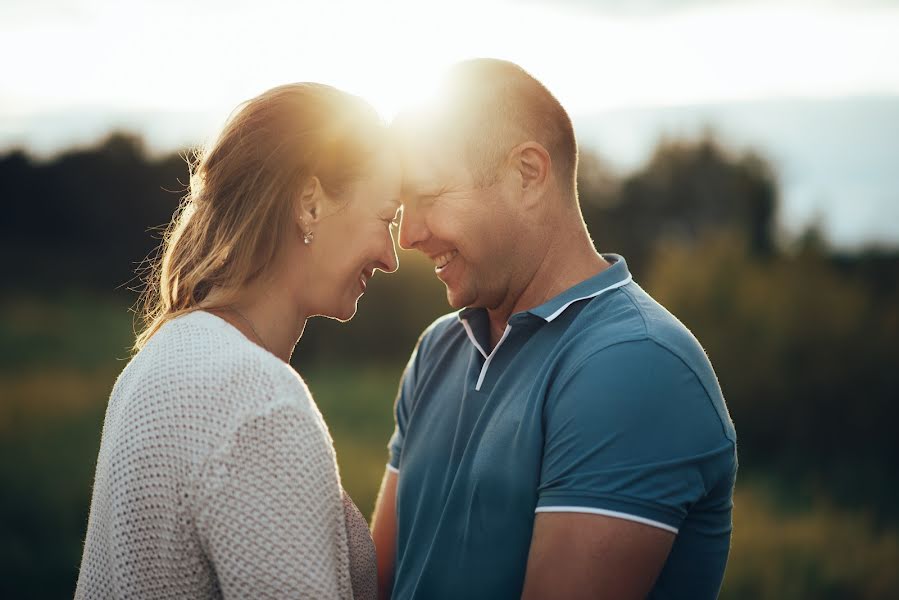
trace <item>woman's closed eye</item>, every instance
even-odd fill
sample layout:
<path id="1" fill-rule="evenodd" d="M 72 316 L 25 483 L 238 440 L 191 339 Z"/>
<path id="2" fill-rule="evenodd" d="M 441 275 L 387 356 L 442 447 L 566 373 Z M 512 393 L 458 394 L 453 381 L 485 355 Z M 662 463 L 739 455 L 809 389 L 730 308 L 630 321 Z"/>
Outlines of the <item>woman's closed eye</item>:
<path id="1" fill-rule="evenodd" d="M 402 208 L 399 208 L 393 216 L 387 217 L 383 220 L 387 223 L 389 228 L 394 229 L 399 227 L 402 214 Z"/>

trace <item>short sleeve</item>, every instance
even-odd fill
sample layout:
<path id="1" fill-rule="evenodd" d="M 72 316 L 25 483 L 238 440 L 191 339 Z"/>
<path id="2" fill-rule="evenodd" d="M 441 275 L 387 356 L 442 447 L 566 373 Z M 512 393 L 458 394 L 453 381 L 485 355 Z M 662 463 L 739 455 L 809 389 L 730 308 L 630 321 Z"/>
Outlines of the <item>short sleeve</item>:
<path id="1" fill-rule="evenodd" d="M 399 471 L 404 440 L 416 384 L 418 368 L 418 356 L 421 343 L 421 339 L 414 349 L 403 373 L 394 407 L 395 428 L 388 445 L 389 449 L 389 456 L 388 469 L 398 472 Z"/>
<path id="2" fill-rule="evenodd" d="M 544 406 L 545 439 L 536 512 L 585 512 L 630 519 L 677 533 L 690 507 L 725 477 L 731 476 L 735 467 L 735 450 L 712 402 L 695 373 L 679 357 L 650 339 L 616 344 L 592 354 L 559 377 Z"/>
<path id="3" fill-rule="evenodd" d="M 296 403 L 282 403 L 248 415 L 206 462 L 199 477 L 195 512 L 197 528 L 225 598 L 339 598 L 348 587 L 349 576 L 342 503 L 335 461 L 326 430 L 313 413 Z"/>

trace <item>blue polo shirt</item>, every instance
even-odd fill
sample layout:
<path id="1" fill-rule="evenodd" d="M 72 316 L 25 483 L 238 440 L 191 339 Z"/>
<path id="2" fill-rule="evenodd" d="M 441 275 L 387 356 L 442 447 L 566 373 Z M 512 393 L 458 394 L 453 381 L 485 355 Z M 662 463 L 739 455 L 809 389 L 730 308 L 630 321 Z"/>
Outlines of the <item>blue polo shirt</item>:
<path id="1" fill-rule="evenodd" d="M 487 599 L 520 598 L 536 512 L 581 512 L 627 519 L 676 533 L 675 541 L 650 598 L 716 598 L 727 561 L 731 532 L 732 495 L 737 467 L 735 432 L 715 375 L 703 349 L 688 329 L 633 281 L 622 256 L 606 255 L 611 267 L 535 308 L 512 315 L 499 344 L 489 352 L 489 323 L 484 309 L 468 309 L 440 318 L 423 333 L 405 371 L 395 408 L 396 428 L 390 443 L 390 469 L 398 471 L 394 599 Z"/>

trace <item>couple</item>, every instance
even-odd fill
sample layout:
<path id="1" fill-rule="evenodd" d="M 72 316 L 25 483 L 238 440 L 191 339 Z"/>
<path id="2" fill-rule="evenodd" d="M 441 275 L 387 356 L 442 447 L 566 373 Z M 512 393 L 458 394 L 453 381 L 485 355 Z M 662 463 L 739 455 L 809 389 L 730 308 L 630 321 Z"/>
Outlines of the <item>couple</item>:
<path id="1" fill-rule="evenodd" d="M 434 106 L 400 114 L 388 130 L 365 102 L 325 85 L 295 84 L 272 89 L 242 106 L 192 170 L 189 195 L 166 236 L 136 354 L 115 383 L 107 410 L 76 597 L 480 599 L 713 598 L 718 594 L 728 553 L 736 462 L 734 430 L 711 365 L 690 332 L 633 281 L 622 256 L 596 253 L 582 219 L 576 193 L 577 149 L 569 116 L 547 89 L 514 63 L 480 58 L 452 67 Z M 395 407 L 396 427 L 370 534 L 365 520 L 342 489 L 331 438 L 311 395 L 288 361 L 309 316 L 350 319 L 373 271 L 393 272 L 398 267 L 392 231 L 402 205 L 399 244 L 429 255 L 455 312 L 439 319 L 422 334 L 404 373 Z"/>

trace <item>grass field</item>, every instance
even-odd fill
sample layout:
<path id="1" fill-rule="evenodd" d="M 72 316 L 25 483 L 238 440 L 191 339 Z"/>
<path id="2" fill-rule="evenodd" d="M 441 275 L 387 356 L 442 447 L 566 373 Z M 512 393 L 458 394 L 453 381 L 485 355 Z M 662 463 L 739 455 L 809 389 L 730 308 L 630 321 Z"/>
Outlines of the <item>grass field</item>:
<path id="1" fill-rule="evenodd" d="M 0 466 L 0 598 L 70 597 L 76 578 L 105 403 L 113 382 L 124 363 L 131 337 L 131 321 L 121 302 L 74 295 L 49 302 L 31 297 L 10 298 L 0 302 Z M 837 509 L 825 495 L 786 487 L 757 474 L 740 479 L 735 499 L 734 536 L 722 597 L 728 599 L 874 599 L 899 597 L 899 532 L 878 527 L 862 507 L 856 510 Z M 386 444 L 393 427 L 391 411 L 402 363 L 300 368 L 329 425 L 334 438 L 344 484 L 363 512 L 370 515 L 387 457 Z"/>

